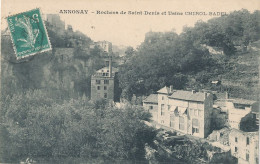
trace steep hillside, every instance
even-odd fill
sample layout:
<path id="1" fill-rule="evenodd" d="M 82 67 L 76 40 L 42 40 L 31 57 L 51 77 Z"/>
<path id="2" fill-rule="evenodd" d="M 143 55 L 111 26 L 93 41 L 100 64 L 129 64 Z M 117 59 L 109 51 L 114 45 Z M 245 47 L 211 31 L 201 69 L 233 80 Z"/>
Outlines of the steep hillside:
<path id="1" fill-rule="evenodd" d="M 259 59 L 260 41 L 256 41 L 258 42 L 254 42 L 248 52 L 244 53 L 239 52 L 235 55 L 230 58 L 225 64 L 226 69 L 224 74 L 221 77 L 223 87 L 224 86 L 226 86 L 232 90 L 230 90 L 231 96 L 244 98 L 256 100 L 260 98 L 258 97 L 259 93 Z"/>
<path id="2" fill-rule="evenodd" d="M 174 32 L 150 32 L 146 34 L 144 41 L 135 52 L 136 55 L 129 59 L 121 68 L 119 72 L 119 78 L 122 89 L 124 98 L 131 99 L 134 94 L 138 96 L 147 95 L 155 92 L 162 87 L 166 85 L 173 85 L 174 89 L 192 89 L 199 90 L 206 89 L 224 92 L 228 91 L 232 97 L 252 99 L 258 99 L 258 80 L 259 70 L 258 72 L 259 40 L 260 24 L 257 18 L 259 17 L 260 11 L 250 12 L 246 10 L 241 10 L 233 12 L 226 16 L 211 19 L 206 22 L 198 21 L 194 27 L 185 27 L 182 33 L 178 34 Z M 222 83 L 221 85 L 210 83 L 219 79 Z"/>
<path id="3" fill-rule="evenodd" d="M 237 51 L 234 55 L 230 56 L 226 56 L 220 51 L 210 51 L 213 47 L 207 47 L 210 52 L 210 56 L 214 62 L 210 64 L 211 70 L 204 70 L 195 74 L 191 72 L 188 76 L 188 82 L 186 86 L 188 88 L 196 89 L 200 90 L 201 89 L 205 89 L 217 91 L 221 92 L 228 91 L 231 97 L 243 98 L 247 99 L 258 100 L 259 98 L 259 90 L 258 92 L 259 84 L 259 62 L 260 58 L 259 57 L 260 41 L 256 41 L 249 46 L 247 51 Z M 221 81 L 221 84 L 219 85 L 212 84 L 212 82 L 217 80 Z"/>
<path id="4" fill-rule="evenodd" d="M 2 60 L 1 63 L 1 83 L 2 87 L 1 94 L 6 96 L 15 94 L 29 90 L 42 89 L 46 91 L 51 95 L 65 98 L 81 96 L 84 94 L 89 97 L 90 93 L 90 78 L 94 71 L 101 68 L 103 63 L 101 56 L 102 51 L 98 48 L 90 49 L 89 46 L 92 42 L 90 38 L 77 31 L 75 32 L 66 30 L 59 33 L 55 33 L 55 28 L 47 24 L 47 28 L 52 46 L 52 50 L 50 51 L 39 54 L 20 60 L 16 59 L 12 45 L 10 34 L 6 33 L 2 31 L 2 34 L 6 34 L 1 39 L 1 48 L 2 46 L 1 55 Z"/>

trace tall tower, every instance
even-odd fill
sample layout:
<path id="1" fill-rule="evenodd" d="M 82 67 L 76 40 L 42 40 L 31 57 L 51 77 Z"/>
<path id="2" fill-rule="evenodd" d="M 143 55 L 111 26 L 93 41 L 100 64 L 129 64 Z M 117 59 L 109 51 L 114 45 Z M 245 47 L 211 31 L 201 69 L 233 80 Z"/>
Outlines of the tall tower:
<path id="1" fill-rule="evenodd" d="M 109 77 L 112 77 L 112 58 L 110 55 L 107 60 L 106 58 L 106 67 L 108 67 L 109 71 Z"/>
<path id="2" fill-rule="evenodd" d="M 115 95 L 115 78 L 117 71 L 117 69 L 112 67 L 112 58 L 111 56 L 107 56 L 109 57 L 105 58 L 105 67 L 104 67 L 101 69 L 96 71 L 96 73 L 92 75 L 91 80 L 91 100 L 95 101 L 96 100 L 102 99 L 106 99 L 114 101 Z"/>

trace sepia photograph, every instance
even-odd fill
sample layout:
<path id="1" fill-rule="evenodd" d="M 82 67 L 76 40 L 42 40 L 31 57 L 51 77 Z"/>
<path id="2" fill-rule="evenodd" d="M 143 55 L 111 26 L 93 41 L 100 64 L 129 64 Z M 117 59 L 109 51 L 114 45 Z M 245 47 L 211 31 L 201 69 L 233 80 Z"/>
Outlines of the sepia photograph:
<path id="1" fill-rule="evenodd" d="M 133 1 L 127 0 L 1 0 L 0 107 L 0 163 L 37 164 L 236 164 L 259 164 L 259 123 L 260 97 L 259 82 L 260 40 L 260 0 L 220 0 L 216 1 L 200 0 L 139 0 Z"/>

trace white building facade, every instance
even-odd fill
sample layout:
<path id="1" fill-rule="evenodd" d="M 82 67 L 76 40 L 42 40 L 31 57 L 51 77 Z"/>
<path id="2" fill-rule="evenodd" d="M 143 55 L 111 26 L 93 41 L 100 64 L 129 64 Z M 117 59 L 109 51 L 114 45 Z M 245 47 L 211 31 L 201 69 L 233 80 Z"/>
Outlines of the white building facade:
<path id="1" fill-rule="evenodd" d="M 256 132 L 244 132 L 240 130 L 236 129 L 232 129 L 229 136 L 229 142 L 231 150 L 231 154 L 237 158 L 238 158 L 238 163 L 241 164 L 258 164 L 259 162 L 259 142 L 258 137 L 259 139 L 259 135 L 258 131 Z"/>
<path id="2" fill-rule="evenodd" d="M 240 125 L 241 119 L 251 112 L 253 107 L 254 109 L 258 102 L 249 100 L 241 99 L 227 99 L 226 103 L 226 107 L 228 111 L 228 121 L 231 128 L 240 129 Z"/>
<path id="3" fill-rule="evenodd" d="M 185 134 L 188 134 L 202 138 L 205 138 L 210 132 L 211 124 L 210 126 L 211 120 L 211 115 L 213 107 L 213 98 L 212 94 L 204 92 L 187 91 L 181 90 L 173 90 L 171 85 L 171 87 L 164 87 L 158 91 L 158 106 L 157 123 L 175 130 Z"/>

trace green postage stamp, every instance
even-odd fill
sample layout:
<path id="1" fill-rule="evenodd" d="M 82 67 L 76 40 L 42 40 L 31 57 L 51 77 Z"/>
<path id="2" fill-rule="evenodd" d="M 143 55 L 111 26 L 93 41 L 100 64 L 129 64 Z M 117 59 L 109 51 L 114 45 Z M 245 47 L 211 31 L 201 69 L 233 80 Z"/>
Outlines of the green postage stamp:
<path id="1" fill-rule="evenodd" d="M 17 59 L 18 59 L 30 56 L 39 53 L 46 51 L 51 50 L 51 46 L 43 20 L 39 9 L 38 8 L 32 10 L 14 15 L 7 17 L 8 26 L 10 31 L 13 44 L 13 47 L 15 51 Z"/>

